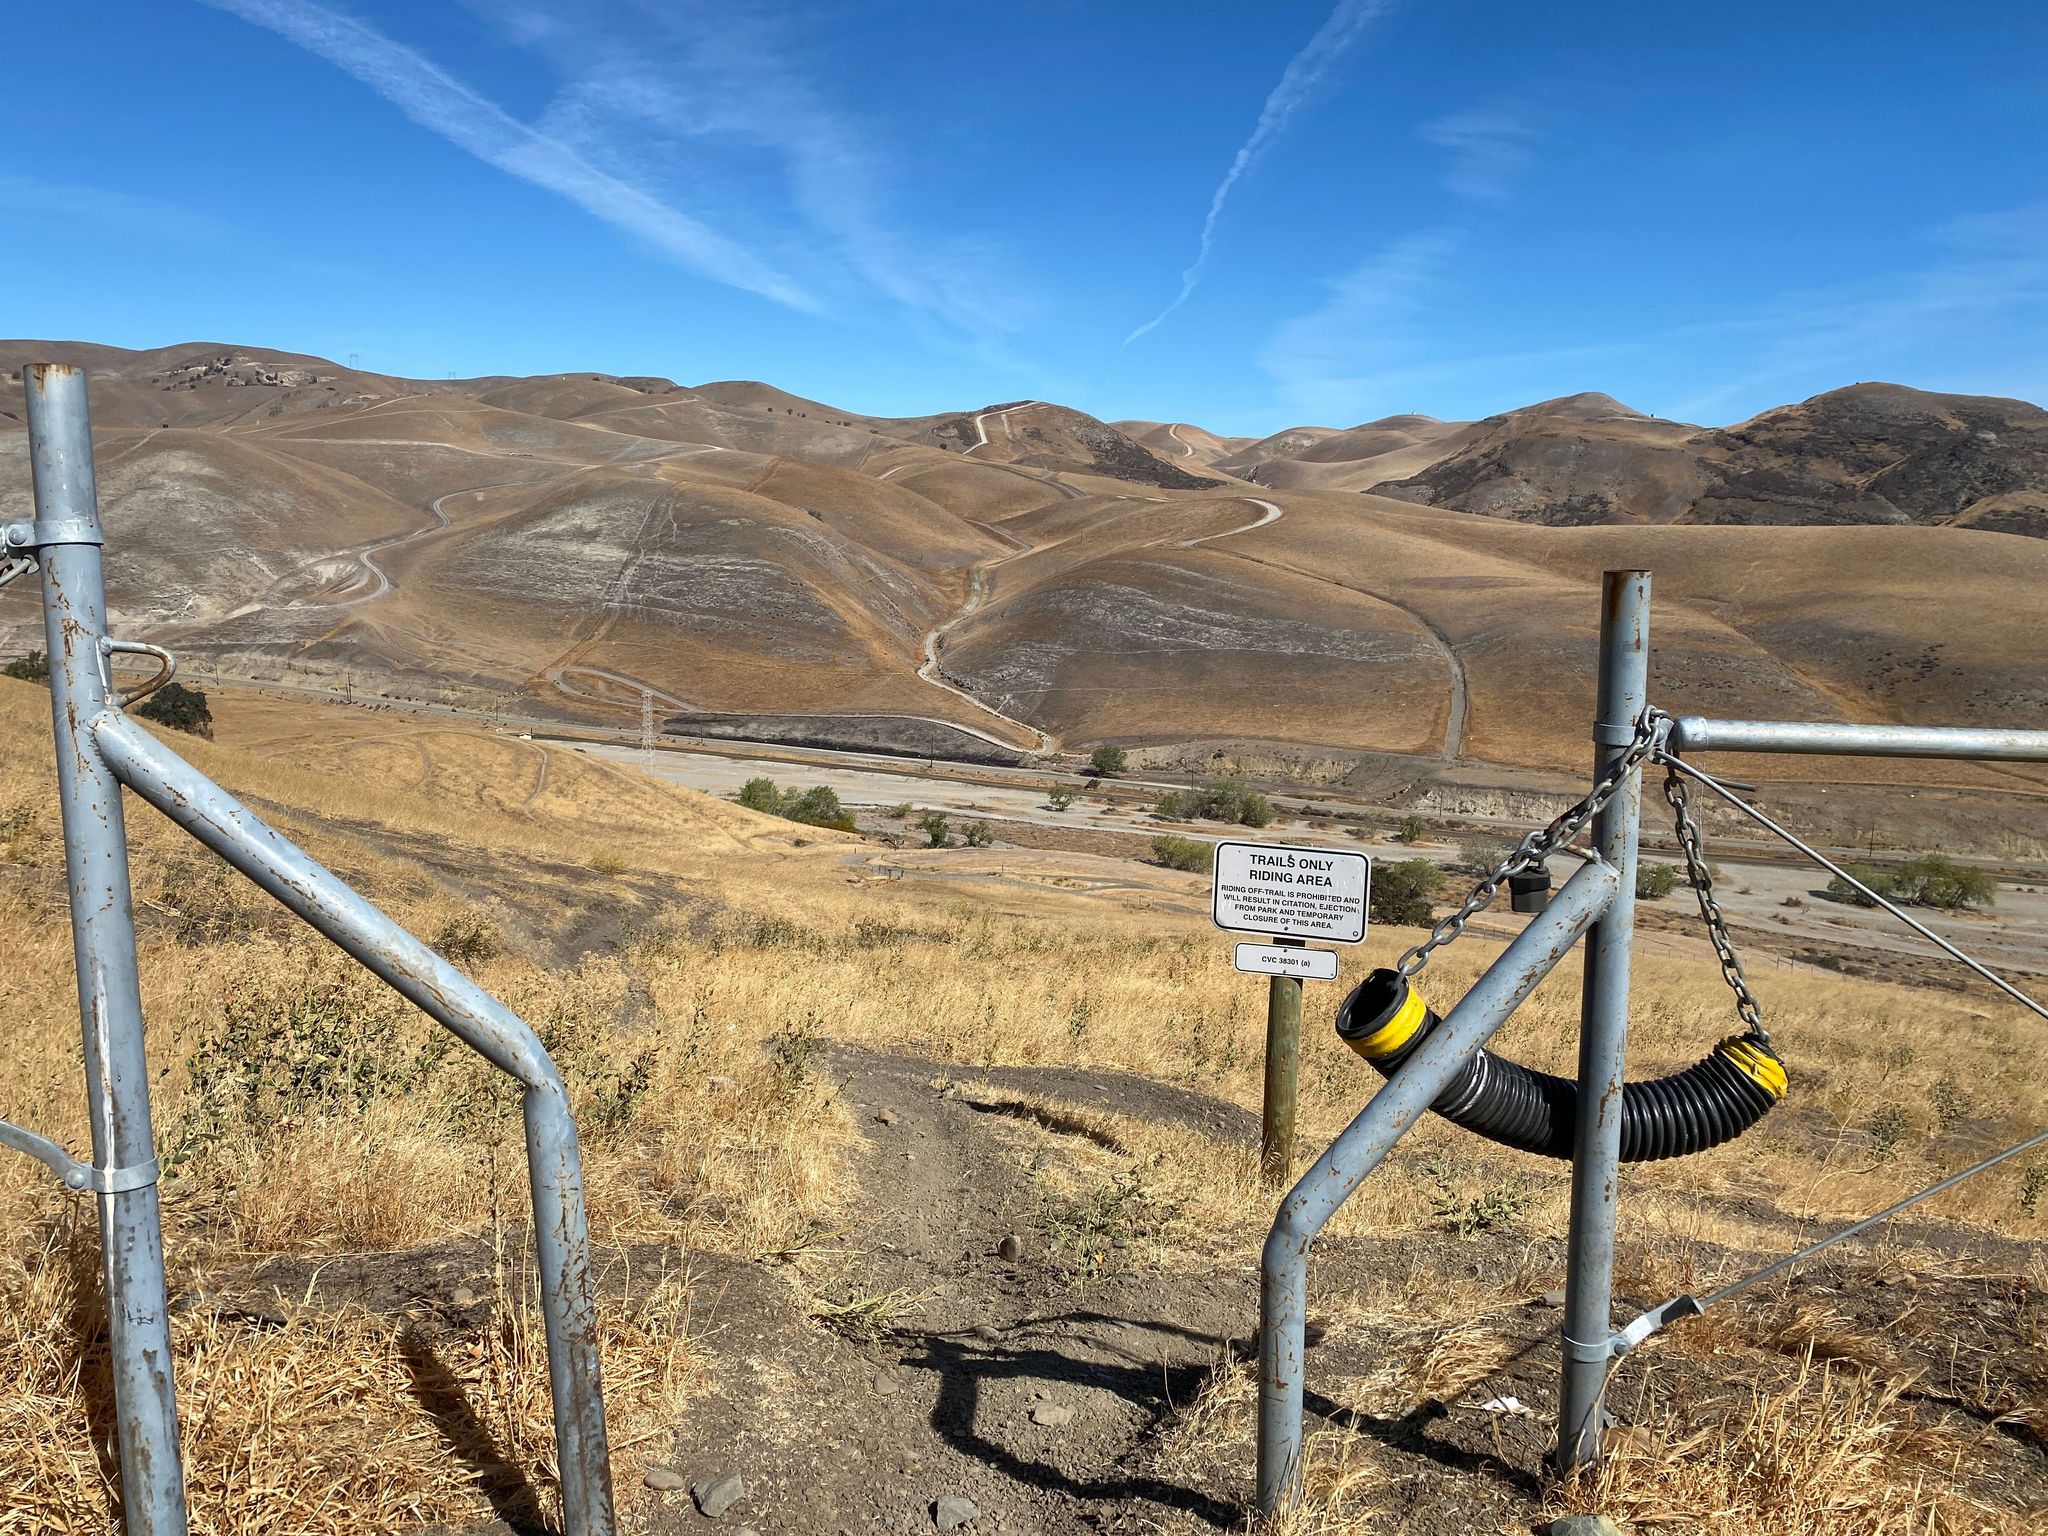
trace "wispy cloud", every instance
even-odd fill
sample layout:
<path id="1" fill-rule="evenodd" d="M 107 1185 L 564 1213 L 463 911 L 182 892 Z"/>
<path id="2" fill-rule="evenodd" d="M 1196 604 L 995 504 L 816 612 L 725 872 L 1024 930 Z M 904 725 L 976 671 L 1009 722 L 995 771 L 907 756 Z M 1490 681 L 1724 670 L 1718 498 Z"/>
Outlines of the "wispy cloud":
<path id="1" fill-rule="evenodd" d="M 52 182 L 0 172 L 0 210 L 33 217 L 74 220 L 119 233 L 193 245 L 217 245 L 231 237 L 228 226 L 207 215 L 150 197 L 92 185 Z"/>
<path id="2" fill-rule="evenodd" d="M 1179 293 L 1160 313 L 1125 338 L 1125 347 L 1158 327 L 1187 301 L 1198 285 L 1210 255 L 1220 217 L 1230 194 L 1303 110 L 1311 106 L 1327 86 L 1338 63 L 1370 23 L 1390 8 L 1390 0 L 1342 0 L 1311 40 L 1291 60 L 1264 105 L 1250 138 L 1241 146 L 1212 195 L 1202 227 L 1194 262 L 1183 272 Z"/>
<path id="3" fill-rule="evenodd" d="M 1502 198 L 1533 157 L 1534 128 L 1517 113 L 1500 109 L 1457 112 L 1422 125 L 1416 132 L 1424 141 L 1453 153 L 1444 183 L 1455 195 L 1488 202 Z"/>
<path id="4" fill-rule="evenodd" d="M 808 239 L 810 251 L 792 255 L 815 288 L 887 300 L 933 345 L 962 341 L 986 356 L 1021 325 L 1030 307 L 1026 287 L 988 242 L 954 236 L 909 236 L 893 209 L 902 173 L 878 132 L 832 104 L 805 65 L 805 46 L 780 11 L 739 0 L 713 8 L 618 0 L 569 7 L 530 0 L 466 0 L 519 45 L 541 56 L 563 82 L 542 127 L 599 164 L 633 163 L 656 185 L 674 158 L 702 162 L 710 145 L 773 156 L 781 181 L 768 200 L 786 199 L 785 239 Z"/>
<path id="5" fill-rule="evenodd" d="M 1284 404 L 1302 420 L 1355 421 L 1362 405 L 1383 395 L 1382 374 L 1411 360 L 1423 342 L 1420 321 L 1445 265 L 1462 242 L 1458 231 L 1437 228 L 1399 239 L 1328 285 L 1328 298 L 1318 309 L 1283 322 L 1260 354 L 1260 365 L 1275 382 Z"/>
<path id="6" fill-rule="evenodd" d="M 814 312 L 822 308 L 814 296 L 749 249 L 633 183 L 600 168 L 557 138 L 523 124 L 415 51 L 355 19 L 307 0 L 204 0 L 208 4 L 266 28 L 339 67 L 397 106 L 407 117 L 495 168 L 564 197 L 594 216 L 637 237 L 686 269 L 795 309 Z"/>
<path id="7" fill-rule="evenodd" d="M 1580 389 L 1599 388 L 1681 420 L 1717 422 L 1859 379 L 1887 378 L 1935 389 L 1998 390 L 2033 398 L 2048 394 L 2048 373 L 2031 341 L 2048 317 L 2048 202 L 1953 221 L 1929 233 L 1933 257 L 1923 265 L 1831 288 L 1789 291 L 1734 312 L 1686 320 L 1627 335 L 1598 336 L 1599 310 L 1584 316 L 1590 339 L 1557 346 L 1533 345 L 1480 354 L 1448 355 L 1433 313 L 1456 299 L 1455 259 L 1470 237 L 1455 227 L 1436 228 L 1392 243 L 1329 286 L 1324 303 L 1279 325 L 1259 358 L 1289 419 L 1344 425 L 1417 405 L 1420 396 L 1450 392 L 1476 402 L 1466 410 L 1503 409 Z M 1958 379 L 1940 372 L 1958 334 L 1978 338 L 1972 376 Z M 1669 378 L 1674 357 L 1701 383 L 1683 400 L 1646 398 Z M 1985 377 L 2003 367 L 1999 383 Z"/>

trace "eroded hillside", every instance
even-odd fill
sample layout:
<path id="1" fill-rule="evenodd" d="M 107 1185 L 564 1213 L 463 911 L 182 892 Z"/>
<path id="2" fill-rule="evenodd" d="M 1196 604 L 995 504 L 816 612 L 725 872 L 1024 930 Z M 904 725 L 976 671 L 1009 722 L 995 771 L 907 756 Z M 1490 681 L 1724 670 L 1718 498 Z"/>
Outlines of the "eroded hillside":
<path id="1" fill-rule="evenodd" d="M 673 729 L 1004 759 L 1094 745 L 1260 744 L 1541 767 L 1578 765 L 1590 703 L 1596 574 L 1604 564 L 1655 568 L 1661 702 L 1714 713 L 2041 724 L 2048 719 L 2031 630 L 2048 544 L 2036 538 L 2048 479 L 2048 413 L 2022 404 L 1859 385 L 1716 432 L 1642 416 L 1604 395 L 1580 394 L 1471 424 L 1402 415 L 1348 429 L 1300 428 L 1251 442 L 1180 423 L 1108 423 L 1032 399 L 903 419 L 866 416 L 760 384 L 584 374 L 444 381 L 393 379 L 312 358 L 208 344 L 138 352 L 64 342 L 0 343 L 0 366 L 51 355 L 90 367 L 116 620 L 131 633 L 171 644 L 199 671 L 633 726 L 646 700 Z M 0 516 L 27 512 L 26 437 L 11 403 L 0 417 Z M 0 644 L 34 645 L 34 605 L 19 591 L 0 599 Z"/>

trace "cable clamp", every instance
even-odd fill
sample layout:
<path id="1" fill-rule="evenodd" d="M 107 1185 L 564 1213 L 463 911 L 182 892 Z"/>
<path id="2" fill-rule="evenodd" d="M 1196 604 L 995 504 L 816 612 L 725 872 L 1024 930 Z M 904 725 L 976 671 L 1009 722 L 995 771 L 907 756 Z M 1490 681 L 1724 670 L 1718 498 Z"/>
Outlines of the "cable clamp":
<path id="1" fill-rule="evenodd" d="M 1692 1294 L 1683 1294 L 1644 1313 L 1611 1337 L 1608 1343 L 1611 1357 L 1619 1358 L 1668 1326 L 1686 1317 L 1704 1314 L 1704 1305 Z"/>
<path id="2" fill-rule="evenodd" d="M 25 551 L 55 545 L 101 545 L 105 542 L 98 517 L 10 523 L 4 530 L 5 545 L 11 551 Z"/>
<path id="3" fill-rule="evenodd" d="M 1614 1356 L 1615 1352 L 1613 1347 L 1615 1340 L 1611 1338 L 1591 1343 L 1575 1339 L 1568 1334 L 1563 1334 L 1562 1339 L 1564 1353 L 1567 1359 L 1580 1364 L 1601 1364 Z"/>
<path id="4" fill-rule="evenodd" d="M 1630 747 L 1638 740 L 1638 726 L 1634 723 L 1614 723 L 1596 722 L 1592 729 L 1592 739 L 1596 744 L 1609 747 Z"/>
<path id="5" fill-rule="evenodd" d="M 130 1192 L 156 1184 L 160 1177 L 159 1164 L 154 1157 L 138 1165 L 101 1167 L 77 1161 L 55 1142 L 8 1122 L 0 1121 L 0 1145 L 9 1146 L 44 1163 L 67 1189 L 79 1192 L 90 1191 L 109 1194 Z"/>

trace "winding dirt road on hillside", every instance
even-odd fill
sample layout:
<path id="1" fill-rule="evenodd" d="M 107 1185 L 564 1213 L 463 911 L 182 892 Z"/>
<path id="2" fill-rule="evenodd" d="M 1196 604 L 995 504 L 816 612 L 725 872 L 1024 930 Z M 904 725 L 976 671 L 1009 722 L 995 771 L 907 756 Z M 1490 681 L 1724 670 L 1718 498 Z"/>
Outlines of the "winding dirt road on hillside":
<path id="1" fill-rule="evenodd" d="M 377 558 L 379 554 L 436 534 L 452 525 L 443 508 L 446 502 L 456 496 L 479 495 L 501 483 L 491 485 L 472 487 L 444 494 L 430 502 L 429 510 L 435 521 L 433 525 L 370 544 L 354 553 L 375 585 L 370 592 L 335 603 L 335 607 L 354 607 L 377 600 L 390 592 L 395 584 Z"/>
<path id="2" fill-rule="evenodd" d="M 1295 577 L 1322 582 L 1384 603 L 1408 616 L 1439 650 L 1447 667 L 1451 696 L 1439 760 L 1448 763 L 1456 761 L 1461 754 L 1468 712 L 1468 684 L 1463 662 L 1449 636 L 1423 614 L 1386 593 L 1358 586 L 1234 549 L 1219 552 L 1230 558 L 1246 560 Z M 1274 504 L 1251 498 L 1242 498 L 1269 509 L 1268 515 L 1255 522 L 1208 538 L 1224 538 L 1276 520 L 1283 514 Z M 1185 542 L 1181 547 L 1193 547 L 1207 541 L 1200 539 Z"/>
<path id="3" fill-rule="evenodd" d="M 1282 508 L 1272 502 L 1257 498 L 1243 497 L 1237 498 L 1262 509 L 1262 515 L 1251 521 L 1230 529 L 1179 542 L 1178 548 L 1192 548 L 1216 540 L 1247 532 L 1276 522 L 1284 516 Z"/>
<path id="4" fill-rule="evenodd" d="M 1042 729 L 1004 714 L 966 690 L 946 680 L 940 671 L 939 648 L 944 635 L 966 619 L 980 607 L 987 593 L 987 573 L 995 566 L 1025 551 L 1020 550 L 971 568 L 969 592 L 960 609 L 950 618 L 925 634 L 921 647 L 924 660 L 915 673 L 923 681 L 950 693 L 996 719 L 1035 738 L 1037 752 L 1048 753 L 1058 750 L 1057 740 Z"/>
<path id="5" fill-rule="evenodd" d="M 1042 404 L 1035 400 L 1026 400 L 1010 406 L 977 413 L 971 418 L 978 440 L 963 451 L 963 457 L 971 454 L 989 442 L 984 422 L 992 416 L 999 420 L 1017 411 Z"/>

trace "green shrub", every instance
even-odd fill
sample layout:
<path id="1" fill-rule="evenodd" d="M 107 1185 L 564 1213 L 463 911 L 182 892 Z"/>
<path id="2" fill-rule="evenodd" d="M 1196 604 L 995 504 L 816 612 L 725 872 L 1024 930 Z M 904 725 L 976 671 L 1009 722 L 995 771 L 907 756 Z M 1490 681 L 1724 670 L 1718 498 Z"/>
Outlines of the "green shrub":
<path id="1" fill-rule="evenodd" d="M 1213 870 L 1215 858 L 1215 845 L 1204 840 L 1187 838 L 1169 834 L 1161 834 L 1153 839 L 1152 848 L 1156 861 L 1169 868 L 1198 873 L 1208 873 Z"/>
<path id="2" fill-rule="evenodd" d="M 1669 895 L 1676 889 L 1679 882 L 1679 871 L 1676 865 L 1638 862 L 1635 881 L 1635 894 L 1638 899 L 1649 900 L 1660 899 Z"/>
<path id="3" fill-rule="evenodd" d="M 1055 783 L 1049 789 L 1046 797 L 1048 806 L 1057 811 L 1066 811 L 1078 797 L 1077 791 L 1071 786 L 1063 783 Z"/>
<path id="4" fill-rule="evenodd" d="M 928 811 L 918 819 L 918 826 L 928 837 L 928 846 L 935 848 L 944 848 L 951 845 L 948 816 L 941 811 Z"/>
<path id="5" fill-rule="evenodd" d="M 1418 927 L 1428 924 L 1433 916 L 1432 897 L 1444 884 L 1444 875 L 1438 867 L 1427 860 L 1415 859 L 1375 868 L 1372 872 L 1369 909 L 1372 921 Z"/>
<path id="6" fill-rule="evenodd" d="M 968 825 L 963 834 L 963 842 L 970 847 L 986 847 L 991 845 L 994 839 L 993 829 L 987 821 L 977 821 Z"/>
<path id="7" fill-rule="evenodd" d="M 1403 817 L 1398 826 L 1396 836 L 1400 842 L 1411 845 L 1420 842 L 1427 833 L 1427 825 L 1421 817 L 1413 814 Z"/>
<path id="8" fill-rule="evenodd" d="M 748 779 L 735 798 L 741 806 L 761 813 L 775 815 L 780 813 L 781 795 L 773 780 L 764 776 Z"/>
<path id="9" fill-rule="evenodd" d="M 854 819 L 829 786 L 815 786 L 802 790 L 783 790 L 767 777 L 755 777 L 746 782 L 736 796 L 737 802 L 746 808 L 803 824 L 850 832 L 857 830 Z"/>
<path id="10" fill-rule="evenodd" d="M 1867 865 L 1852 863 L 1845 866 L 1847 873 L 1878 894 L 1888 897 L 1892 896 L 1893 877 L 1888 873 Z M 1831 878 L 1826 889 L 1829 895 L 1856 905 L 1868 908 L 1876 906 L 1874 900 L 1838 874 Z"/>
<path id="11" fill-rule="evenodd" d="M 1268 799 L 1263 793 L 1253 790 L 1245 790 L 1238 804 L 1238 819 L 1242 824 L 1260 829 L 1271 824 L 1275 818 L 1275 813 Z"/>
<path id="12" fill-rule="evenodd" d="M 1950 910 L 1972 906 L 1992 906 L 1995 902 L 1995 881 L 1985 871 L 1958 865 L 1942 854 L 1926 854 L 1901 866 L 1894 878 L 1896 896 L 1916 904 Z"/>
<path id="13" fill-rule="evenodd" d="M 1992 906 L 1995 902 L 1996 881 L 1984 871 L 1961 866 L 1941 854 L 1925 854 L 1902 865 L 1893 872 L 1858 864 L 1845 865 L 1847 872 L 1882 897 L 1898 902 L 1951 910 L 1972 906 Z M 1839 876 L 1832 877 L 1827 888 L 1828 894 L 1863 907 L 1873 907 L 1876 902 Z"/>
<path id="14" fill-rule="evenodd" d="M 5 664 L 0 673 L 10 678 L 47 684 L 49 673 L 46 654 L 40 650 L 30 650 L 20 657 Z"/>
<path id="15" fill-rule="evenodd" d="M 1127 753 L 1123 747 L 1105 743 L 1096 747 L 1091 754 L 1089 766 L 1092 773 L 1102 777 L 1113 777 L 1126 771 L 1128 764 Z"/>
<path id="16" fill-rule="evenodd" d="M 1155 814 L 1168 820 L 1205 819 L 1262 828 L 1271 824 L 1276 815 L 1266 795 L 1232 779 L 1209 780 L 1197 788 L 1164 794 L 1155 805 Z"/>
<path id="17" fill-rule="evenodd" d="M 171 681 L 152 693 L 135 708 L 135 714 L 171 728 L 210 739 L 213 735 L 213 722 L 206 696 L 202 690 Z"/>

